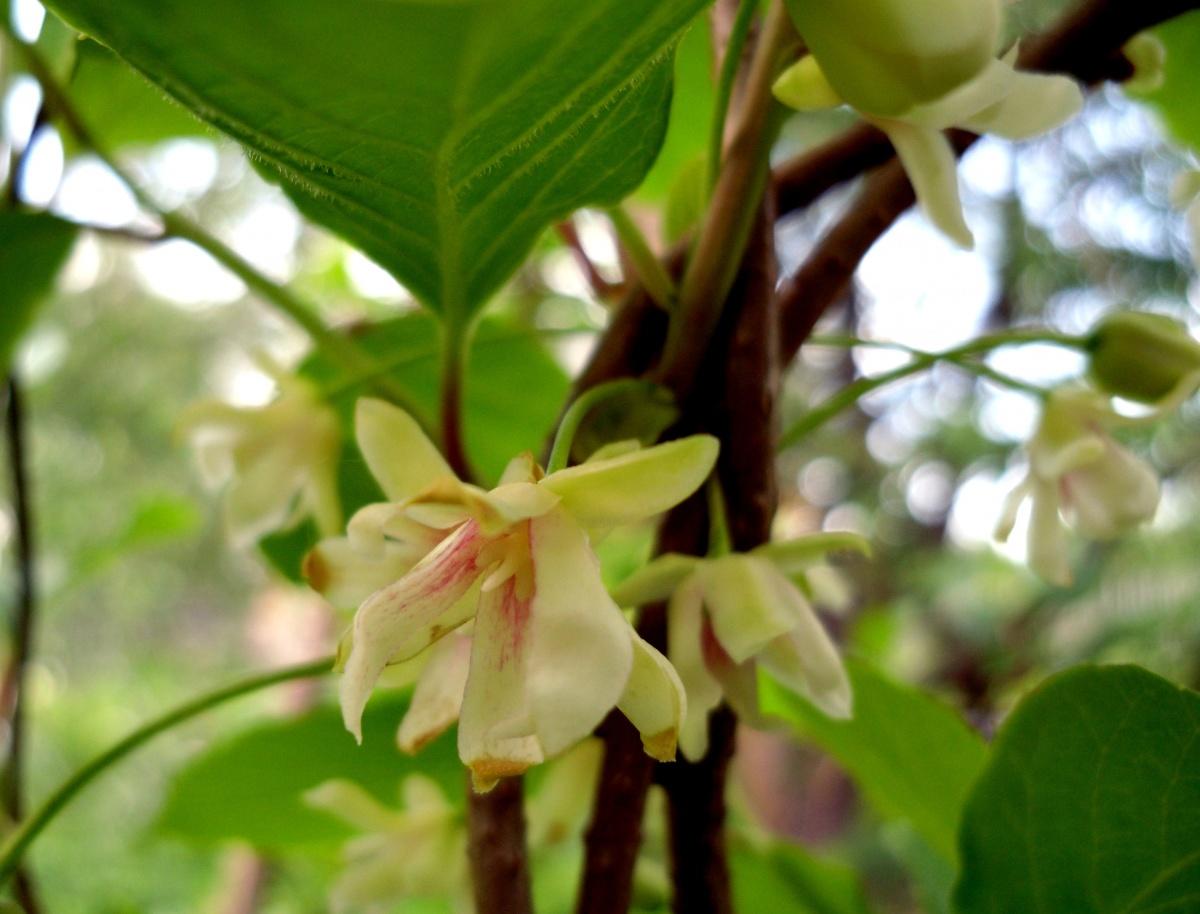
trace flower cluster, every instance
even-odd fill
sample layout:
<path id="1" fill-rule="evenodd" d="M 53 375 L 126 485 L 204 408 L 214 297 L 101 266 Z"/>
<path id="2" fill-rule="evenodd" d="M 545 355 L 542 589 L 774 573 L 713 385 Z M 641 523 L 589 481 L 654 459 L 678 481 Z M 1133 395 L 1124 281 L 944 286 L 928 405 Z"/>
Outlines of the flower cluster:
<path id="1" fill-rule="evenodd" d="M 964 247 L 972 244 L 972 235 L 964 219 L 957 185 L 956 156 L 944 130 L 952 126 L 1013 139 L 1029 138 L 1051 129 L 1077 113 L 1083 103 L 1081 89 L 1070 78 L 1020 72 L 1015 69 L 1016 48 L 998 59 L 1002 0 L 786 0 L 790 12 L 811 54 L 788 69 L 776 82 L 775 93 L 784 103 L 804 111 L 847 104 L 887 134 L 911 179 L 922 208 L 938 228 Z"/>
<path id="2" fill-rule="evenodd" d="M 639 637 L 603 586 L 590 540 L 615 525 L 631 523 L 661 513 L 689 496 L 708 476 L 716 459 L 716 440 L 699 435 L 645 449 L 632 444 L 608 449 L 582 464 L 546 476 L 528 454 L 515 458 L 491 492 L 458 480 L 410 418 L 396 407 L 370 399 L 359 402 L 356 419 L 359 447 L 390 501 L 364 508 L 351 520 L 347 536 L 320 546 L 306 564 L 313 586 L 344 599 L 379 584 L 359 605 L 346 643 L 340 695 L 345 724 L 358 737 L 362 709 L 384 669 L 439 644 L 424 670 L 399 738 L 406 747 L 416 748 L 458 717 L 458 752 L 481 790 L 567 749 L 589 734 L 610 710 L 617 706 L 641 731 L 648 752 L 658 758 L 672 758 L 685 699 L 676 673 L 663 656 Z M 471 640 L 445 636 L 472 622 Z M 429 543 L 436 543 L 421 560 L 403 570 Z"/>

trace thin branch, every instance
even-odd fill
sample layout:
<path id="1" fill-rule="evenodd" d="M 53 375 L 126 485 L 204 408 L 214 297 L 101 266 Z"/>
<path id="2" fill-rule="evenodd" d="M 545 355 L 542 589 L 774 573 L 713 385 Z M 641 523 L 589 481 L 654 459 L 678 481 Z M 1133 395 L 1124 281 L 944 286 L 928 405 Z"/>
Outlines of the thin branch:
<path id="1" fill-rule="evenodd" d="M 523 778 L 504 778 L 487 794 L 478 794 L 467 784 L 469 854 L 476 911 L 480 914 L 532 914 L 531 878 L 528 861 L 523 804 Z"/>
<path id="2" fill-rule="evenodd" d="M 10 627 L 10 655 L 0 691 L 0 706 L 8 723 L 8 748 L 0 789 L 4 809 L 12 822 L 19 822 L 24 815 L 23 788 L 27 700 L 28 668 L 33 656 L 33 642 L 37 600 L 35 571 L 33 510 L 28 472 L 26 429 L 23 392 L 15 377 L 10 375 L 7 386 L 6 432 L 10 470 L 16 541 L 17 591 Z M 17 872 L 15 890 L 22 907 L 30 914 L 35 914 L 40 908 L 32 880 L 23 868 Z"/>
<path id="3" fill-rule="evenodd" d="M 577 228 L 572 220 L 567 219 L 555 224 L 555 231 L 571 253 L 577 265 L 583 274 L 597 299 L 607 300 L 619 291 L 618 285 L 611 282 L 603 276 L 583 247 Z"/>

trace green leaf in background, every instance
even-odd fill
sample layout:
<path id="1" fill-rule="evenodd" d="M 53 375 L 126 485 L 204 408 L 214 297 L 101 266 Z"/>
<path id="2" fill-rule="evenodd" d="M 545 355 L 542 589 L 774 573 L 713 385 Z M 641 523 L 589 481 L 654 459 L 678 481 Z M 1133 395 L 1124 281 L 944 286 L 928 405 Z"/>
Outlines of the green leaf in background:
<path id="1" fill-rule="evenodd" d="M 75 63 L 67 89 L 69 96 L 107 150 L 115 150 L 132 146 L 144 146 L 179 137 L 211 137 L 214 133 L 184 108 L 166 97 L 163 92 L 125 64 L 109 50 L 93 41 L 85 40 L 76 43 Z M 72 135 L 65 133 L 63 142 L 69 150 L 74 148 Z"/>
<path id="2" fill-rule="evenodd" d="M 962 870 L 955 900 L 960 913 L 1013 912 L 1032 914 L 1191 914 L 1200 909 L 1200 695 L 1178 687 L 1138 667 L 1081 667 L 1052 678 L 1026 698 L 1004 725 L 987 766 L 966 806 L 961 833 Z"/>
<path id="3" fill-rule="evenodd" d="M 591 0 L 585 4 L 550 0 L 362 0 L 358 2 L 273 0 L 125 0 L 54 0 L 49 4 L 79 29 L 106 44 L 192 110 L 248 147 L 267 171 L 279 178 L 305 215 L 343 235 L 394 274 L 429 306 L 460 327 L 512 273 L 546 226 L 586 203 L 615 203 L 639 185 L 657 154 L 666 127 L 672 78 L 670 51 L 706 0 Z"/>
<path id="4" fill-rule="evenodd" d="M 14 211 L 0 211 L 0 377 L 7 375 L 16 344 L 32 322 L 38 307 L 51 290 L 55 279 L 70 252 L 77 235 L 77 227 L 49 214 Z"/>
<path id="5" fill-rule="evenodd" d="M 498 319 L 482 321 L 474 335 L 467 364 L 464 398 L 464 422 L 466 442 L 473 468 L 489 483 L 496 481 L 511 458 L 526 449 L 538 454 L 556 419 L 570 384 L 565 373 L 533 332 Z M 427 425 L 437 413 L 441 346 L 438 325 L 428 314 L 416 312 L 364 328 L 355 338 L 408 391 Z M 299 371 L 329 389 L 341 389 L 332 399 L 342 419 L 347 446 L 343 448 L 339 470 L 340 492 L 347 517 L 359 507 L 383 497 L 353 443 L 353 408 L 358 397 L 371 392 L 365 382 L 343 386 L 341 367 L 317 351 L 302 364 Z M 288 577 L 298 581 L 301 558 L 318 541 L 316 527 L 308 521 L 291 530 L 272 535 L 261 544 L 271 562 Z"/>
<path id="6" fill-rule="evenodd" d="M 947 861 L 956 860 L 956 836 L 960 813 L 975 778 L 983 766 L 987 749 L 982 741 L 951 708 L 924 692 L 891 680 L 861 660 L 850 659 L 847 663 L 854 691 L 854 716 L 846 721 L 833 720 L 765 675 L 761 677 L 763 712 L 783 718 L 837 760 L 848 771 L 881 815 L 907 820 L 924 840 Z"/>
<path id="7" fill-rule="evenodd" d="M 777 841 L 759 847 L 745 840 L 734 843 L 730 861 L 735 910 L 747 912 L 776 912 L 780 914 L 869 914 L 870 910 L 856 876 L 850 868 L 818 859 L 798 847 Z"/>
<path id="8" fill-rule="evenodd" d="M 1200 71 L 1200 12 L 1193 12 L 1176 18 L 1157 28 L 1153 33 L 1162 41 L 1166 51 L 1162 87 L 1140 96 L 1155 107 L 1176 139 L 1196 150 L 1200 150 L 1200 109 L 1196 104 L 1195 90 Z"/>
<path id="9" fill-rule="evenodd" d="M 419 772 L 436 780 L 453 802 L 462 796 L 466 779 L 456 754 L 453 731 L 430 744 L 415 758 L 401 754 L 395 744 L 395 732 L 407 705 L 407 697 L 380 695 L 369 705 L 364 718 L 364 742 L 359 747 L 345 730 L 336 707 L 323 707 L 297 719 L 260 725 L 202 753 L 175 776 L 157 823 L 159 830 L 200 844 L 240 839 L 260 848 L 274 850 L 341 842 L 352 833 L 339 821 L 304 804 L 302 793 L 332 777 L 353 780 L 388 805 L 398 804 L 400 781 L 409 774 Z"/>

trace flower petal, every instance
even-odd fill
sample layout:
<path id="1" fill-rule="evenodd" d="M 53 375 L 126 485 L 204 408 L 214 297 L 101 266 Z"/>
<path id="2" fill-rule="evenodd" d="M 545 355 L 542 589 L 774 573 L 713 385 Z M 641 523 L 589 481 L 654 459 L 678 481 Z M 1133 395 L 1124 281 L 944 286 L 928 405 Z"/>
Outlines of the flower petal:
<path id="1" fill-rule="evenodd" d="M 622 712 L 640 732 L 646 753 L 659 761 L 674 761 L 679 731 L 686 714 L 686 695 L 678 674 L 665 656 L 629 628 L 633 649 L 633 664 L 629 679 L 617 705 Z"/>
<path id="2" fill-rule="evenodd" d="M 768 643 L 794 628 L 800 618 L 811 611 L 801 594 L 769 561 L 753 555 L 733 554 L 708 562 L 699 573 L 703 581 L 704 597 L 716 638 L 735 663 L 742 663 L 752 658 Z"/>
<path id="3" fill-rule="evenodd" d="M 529 522 L 531 555 L 534 568 L 531 639 L 527 673 L 528 698 L 538 737 L 547 756 L 554 756 L 591 733 L 621 697 L 634 663 L 629 624 L 603 586 L 598 562 L 580 525 L 561 507 Z"/>
<path id="4" fill-rule="evenodd" d="M 411 416 L 403 410 L 385 401 L 372 398 L 361 398 L 357 401 L 355 415 L 356 439 L 367 465 L 390 501 L 402 501 L 413 496 L 439 478 L 454 475 L 451 469 Z"/>
<path id="5" fill-rule="evenodd" d="M 696 570 L 704 560 L 697 557 L 669 552 L 654 559 L 628 577 L 610 592 L 614 600 L 621 607 L 634 607 L 668 599 L 685 578 Z"/>
<path id="6" fill-rule="evenodd" d="M 830 552 L 852 551 L 868 557 L 872 554 L 870 542 L 863 536 L 849 532 L 829 532 L 812 534 L 788 540 L 768 542 L 752 550 L 750 554 L 769 559 L 782 574 L 790 576 L 802 573 L 814 565 L 821 563 Z"/>
<path id="7" fill-rule="evenodd" d="M 460 758 L 471 770 L 475 791 L 489 791 L 500 778 L 517 775 L 544 760 L 545 755 L 535 733 L 526 687 L 530 634 L 530 600 L 519 598 L 516 579 L 514 575 L 498 587 L 481 593 L 472 641 L 470 668 L 459 718 L 458 747 Z"/>
<path id="8" fill-rule="evenodd" d="M 333 815 L 360 830 L 369 832 L 384 831 L 394 828 L 402 821 L 402 816 L 395 811 L 386 807 L 358 784 L 344 779 L 330 779 L 306 791 L 303 796 L 305 804 Z"/>
<path id="9" fill-rule="evenodd" d="M 1159 479 L 1154 468 L 1125 448 L 1109 440 L 1104 458 L 1062 477 L 1060 484 L 1065 508 L 1072 523 L 1082 534 L 1093 539 L 1110 539 L 1153 519 L 1160 497 Z"/>
<path id="10" fill-rule="evenodd" d="M 449 537 L 400 580 L 376 593 L 361 606 L 355 615 L 351 647 L 340 682 L 340 700 L 345 725 L 361 743 L 361 714 L 371 690 L 384 668 L 390 663 L 409 658 L 471 617 L 472 601 L 463 600 L 480 573 L 475 560 L 485 540 L 474 523 L 468 523 Z"/>
<path id="11" fill-rule="evenodd" d="M 1037 481 L 1033 487 L 1031 519 L 1029 529 L 1027 559 L 1032 570 L 1046 581 L 1061 586 L 1068 586 L 1072 580 L 1068 556 L 1067 530 L 1060 517 L 1057 482 Z"/>
<path id="12" fill-rule="evenodd" d="M 960 126 L 975 132 L 991 134 L 1013 140 L 1020 140 L 1040 135 L 1058 126 L 1078 114 L 1083 105 L 1083 92 L 1076 81 L 1066 76 L 1013 72 L 1008 82 L 1006 94 L 993 104 L 958 122 Z"/>
<path id="13" fill-rule="evenodd" d="M 561 496 L 563 506 L 584 527 L 632 523 L 660 513 L 683 501 L 703 483 L 714 466 L 718 451 L 717 439 L 707 435 L 696 435 L 608 459 L 591 461 L 549 475 L 539 484 Z"/>
<path id="14" fill-rule="evenodd" d="M 810 54 L 803 57 L 784 71 L 776 80 L 772 90 L 775 97 L 788 106 L 799 111 L 814 111 L 837 107 L 843 104 L 843 99 L 829 83 L 816 58 Z"/>
<path id="15" fill-rule="evenodd" d="M 312 588 L 318 592 L 334 607 L 340 609 L 354 609 L 378 590 L 399 580 L 420 560 L 420 555 L 414 556 L 411 550 L 389 543 L 376 554 L 365 554 L 355 547 L 346 536 L 321 540 L 303 559 L 302 574 Z"/>
<path id="16" fill-rule="evenodd" d="M 838 719 L 848 719 L 852 714 L 853 699 L 851 686 L 839 653 L 815 614 L 809 613 L 804 625 L 772 642 L 761 654 L 759 662 L 783 684 L 806 697 L 829 716 Z"/>
<path id="17" fill-rule="evenodd" d="M 402 721 L 397 734 L 397 742 L 400 749 L 409 754 L 414 754 L 446 730 L 459 716 L 468 676 L 471 651 L 471 638 L 456 632 L 440 640 L 430 649 L 427 663 L 418 680 L 409 708 Z"/>
<path id="18" fill-rule="evenodd" d="M 704 625 L 701 583 L 696 578 L 689 578 L 678 588 L 668 604 L 668 656 L 680 679 L 686 694 L 685 716 L 679 734 L 679 748 L 687 759 L 695 762 L 704 756 L 708 742 L 708 714 L 721 703 L 722 691 L 720 685 L 709 669 L 704 656 Z"/>
<path id="19" fill-rule="evenodd" d="M 260 537 L 282 526 L 291 511 L 295 498 L 304 482 L 305 467 L 298 455 L 285 448 L 274 448 L 258 454 L 256 460 L 246 465 L 236 474 L 225 495 L 224 503 L 226 524 L 233 540 L 240 545 L 252 543 Z"/>
<path id="20" fill-rule="evenodd" d="M 1006 542 L 1014 529 L 1022 503 L 1031 494 L 1034 483 L 1033 478 L 1028 475 L 1005 497 L 993 536 L 998 542 Z"/>
<path id="21" fill-rule="evenodd" d="M 937 129 L 914 125 L 897 120 L 876 121 L 889 137 L 912 183 L 922 209 L 931 222 L 957 244 L 966 249 L 973 248 L 973 237 L 964 217 L 958 188 L 957 159 L 947 137 Z"/>

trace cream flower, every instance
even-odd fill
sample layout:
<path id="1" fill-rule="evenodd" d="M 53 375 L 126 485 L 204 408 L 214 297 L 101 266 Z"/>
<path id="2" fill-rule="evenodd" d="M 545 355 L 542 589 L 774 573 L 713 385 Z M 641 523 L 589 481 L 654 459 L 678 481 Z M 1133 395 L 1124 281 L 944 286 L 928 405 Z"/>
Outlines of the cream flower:
<path id="1" fill-rule="evenodd" d="M 678 741 L 686 758 L 697 761 L 707 750 L 707 717 L 725 697 L 743 719 L 753 722 L 758 718 L 756 664 L 836 718 L 850 717 L 852 704 L 851 688 L 838 651 L 805 596 L 790 579 L 815 566 L 828 550 L 850 548 L 867 552 L 866 542 L 850 534 L 816 536 L 762 546 L 748 553 L 706 559 L 676 554 L 661 555 L 616 588 L 612 596 L 623 605 L 639 605 L 668 599 L 668 657 L 679 674 L 687 694 L 686 716 Z"/>
<path id="2" fill-rule="evenodd" d="M 421 775 L 410 775 L 401 783 L 402 810 L 388 808 L 356 784 L 342 780 L 327 781 L 304 794 L 308 805 L 332 814 L 363 833 L 346 844 L 343 853 L 344 870 L 331 890 L 330 903 L 335 914 L 391 910 L 398 901 L 415 898 L 455 898 L 455 910 L 466 912 L 473 908 L 465 888 L 468 883 L 466 834 L 462 814 L 449 803 L 436 783 Z"/>
<path id="3" fill-rule="evenodd" d="M 345 726 L 359 739 L 362 709 L 385 666 L 413 657 L 471 619 L 474 623 L 458 720 L 458 751 L 480 790 L 558 754 L 588 735 L 611 709 L 618 706 L 642 732 L 647 751 L 658 758 L 671 759 L 685 699 L 677 676 L 664 657 L 639 638 L 604 588 L 588 534 L 655 515 L 685 499 L 704 481 L 716 460 L 717 444 L 710 436 L 696 436 L 646 449 L 627 450 L 545 476 L 528 455 L 513 460 L 495 489 L 488 491 L 458 481 L 405 413 L 378 400 L 359 403 L 358 446 L 392 502 L 362 509 L 351 522 L 347 541 L 383 559 L 395 531 L 404 550 L 421 529 L 443 538 L 409 571 L 368 596 L 358 608 L 349 637 L 340 691 Z M 413 711 L 419 723 L 407 722 L 400 741 L 414 748 L 444 727 L 463 674 L 463 649 L 452 641 L 440 646 L 420 684 Z M 319 561 L 329 580 L 347 579 L 334 553 L 324 550 Z"/>
<path id="4" fill-rule="evenodd" d="M 238 542 L 251 542 L 268 533 L 288 525 L 304 513 L 312 513 L 321 532 L 328 534 L 341 528 L 342 516 L 337 487 L 337 464 L 340 448 L 340 432 L 337 417 L 312 384 L 260 359 L 279 387 L 279 395 L 267 406 L 243 409 L 215 400 L 199 401 L 184 412 L 178 427 L 195 445 L 202 476 L 211 484 L 229 483 L 224 496 L 225 517 L 230 533 Z"/>
<path id="5" fill-rule="evenodd" d="M 1016 48 L 997 60 L 1001 15 L 999 0 L 788 0 L 789 9 L 811 53 L 780 76 L 774 90 L 782 102 L 804 111 L 846 103 L 887 134 L 912 181 L 921 206 L 934 224 L 959 244 L 969 248 L 974 240 L 962 214 L 954 149 L 942 131 L 953 126 L 1016 140 L 1038 135 L 1072 117 L 1082 106 L 1082 91 L 1072 79 L 1015 71 Z"/>
<path id="6" fill-rule="evenodd" d="M 996 532 L 997 539 L 1006 541 L 1015 524 L 1019 508 L 1027 497 L 1032 502 L 1027 550 L 1030 567 L 1045 580 L 1064 587 L 1073 580 L 1068 559 L 1068 529 L 1063 519 L 1088 539 L 1109 540 L 1153 519 L 1160 496 L 1159 480 L 1153 467 L 1111 438 L 1111 429 L 1154 421 L 1188 397 L 1196 385 L 1191 377 L 1149 415 L 1135 419 L 1116 412 L 1109 398 L 1081 384 L 1054 390 L 1045 403 L 1039 427 L 1028 446 L 1029 468 L 1027 476 L 1007 498 Z"/>

